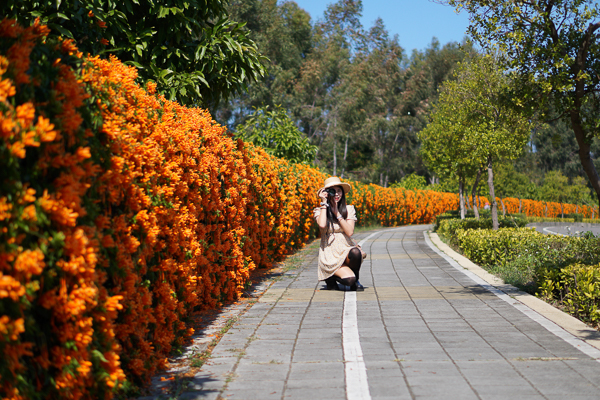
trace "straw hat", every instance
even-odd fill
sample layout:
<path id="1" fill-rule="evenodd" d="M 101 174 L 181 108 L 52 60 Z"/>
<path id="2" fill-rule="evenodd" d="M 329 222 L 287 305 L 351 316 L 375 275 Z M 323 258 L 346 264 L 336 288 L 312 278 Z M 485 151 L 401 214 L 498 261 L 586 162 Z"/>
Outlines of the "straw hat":
<path id="1" fill-rule="evenodd" d="M 338 186 L 342 187 L 344 194 L 347 194 L 351 189 L 351 185 L 347 183 L 341 181 L 340 178 L 336 177 L 329 177 L 331 178 L 327 178 L 324 182 L 324 186 L 318 190 L 317 194 L 320 194 L 322 190 L 324 190 L 327 188 L 331 187 Z"/>

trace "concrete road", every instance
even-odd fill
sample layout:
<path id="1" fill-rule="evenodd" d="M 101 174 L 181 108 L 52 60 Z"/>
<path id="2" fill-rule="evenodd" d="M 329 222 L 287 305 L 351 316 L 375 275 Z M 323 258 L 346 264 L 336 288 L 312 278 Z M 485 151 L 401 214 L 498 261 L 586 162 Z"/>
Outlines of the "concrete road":
<path id="1" fill-rule="evenodd" d="M 546 234 L 555 234 L 571 236 L 579 235 L 585 232 L 592 232 L 595 236 L 600 236 L 600 224 L 582 223 L 574 223 L 552 222 L 547 222 L 543 223 L 531 223 L 526 226 L 533 227 L 540 232 Z"/>
<path id="2" fill-rule="evenodd" d="M 302 266 L 271 286 L 254 306 L 245 313 L 215 347 L 211 358 L 177 398 L 184 399 L 461 399 L 600 399 L 600 351 L 592 346 L 576 346 L 547 329 L 531 311 L 526 311 L 509 296 L 492 291 L 448 260 L 431 242 L 425 233 L 431 226 L 410 226 L 359 234 L 355 239 L 362 240 L 369 256 L 363 265 L 360 280 L 367 289 L 363 292 L 326 291 L 317 280 L 317 251 L 307 252 Z"/>

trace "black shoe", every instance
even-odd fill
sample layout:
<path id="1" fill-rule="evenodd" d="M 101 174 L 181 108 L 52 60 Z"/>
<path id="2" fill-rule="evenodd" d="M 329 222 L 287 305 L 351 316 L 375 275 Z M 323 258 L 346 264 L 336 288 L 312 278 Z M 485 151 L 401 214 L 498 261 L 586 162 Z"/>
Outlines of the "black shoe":
<path id="1" fill-rule="evenodd" d="M 325 280 L 326 286 L 326 290 L 339 290 L 339 288 L 337 283 L 335 279 L 329 278 Z"/>
<path id="2" fill-rule="evenodd" d="M 353 291 L 364 291 L 364 286 L 358 281 L 356 281 L 356 283 L 350 287 L 350 290 Z"/>

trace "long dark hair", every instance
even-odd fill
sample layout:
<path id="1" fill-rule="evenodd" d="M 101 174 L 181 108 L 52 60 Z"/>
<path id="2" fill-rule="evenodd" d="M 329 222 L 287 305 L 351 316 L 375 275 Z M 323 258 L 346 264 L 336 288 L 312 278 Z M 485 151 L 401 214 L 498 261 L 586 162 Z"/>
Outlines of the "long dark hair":
<path id="1" fill-rule="evenodd" d="M 327 202 L 328 200 L 329 207 L 327 207 L 327 224 L 328 228 L 327 230 L 328 234 L 334 232 L 334 223 L 338 223 L 337 216 L 333 214 L 332 207 L 334 205 L 335 201 L 333 196 L 328 195 Z M 342 190 L 342 194 L 337 206 L 339 212 L 345 220 L 348 214 L 346 204 L 346 199 L 344 190 L 342 186 L 337 186 Z"/>

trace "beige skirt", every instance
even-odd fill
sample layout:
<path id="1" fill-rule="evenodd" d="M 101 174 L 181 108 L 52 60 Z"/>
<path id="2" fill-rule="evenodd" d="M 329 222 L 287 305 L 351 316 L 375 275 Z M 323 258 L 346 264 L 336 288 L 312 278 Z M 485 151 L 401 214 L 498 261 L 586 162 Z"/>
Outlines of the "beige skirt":
<path id="1" fill-rule="evenodd" d="M 331 277 L 342 265 L 346 259 L 350 250 L 356 246 L 353 240 L 344 233 L 338 224 L 334 224 L 334 232 L 329 234 L 322 232 L 321 241 L 319 252 L 318 265 L 318 279 L 321 281 Z"/>

